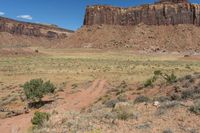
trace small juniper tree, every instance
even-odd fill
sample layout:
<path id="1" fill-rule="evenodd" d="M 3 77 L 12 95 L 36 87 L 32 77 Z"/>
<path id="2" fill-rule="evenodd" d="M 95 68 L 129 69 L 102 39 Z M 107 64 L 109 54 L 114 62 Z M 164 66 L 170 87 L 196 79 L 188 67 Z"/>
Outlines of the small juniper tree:
<path id="1" fill-rule="evenodd" d="M 45 82 L 41 79 L 34 79 L 30 80 L 29 82 L 27 82 L 22 86 L 25 94 L 28 100 L 30 100 L 32 102 L 41 102 L 42 99 L 44 95 L 51 93 L 55 93 L 54 92 L 56 88 L 50 81 Z"/>

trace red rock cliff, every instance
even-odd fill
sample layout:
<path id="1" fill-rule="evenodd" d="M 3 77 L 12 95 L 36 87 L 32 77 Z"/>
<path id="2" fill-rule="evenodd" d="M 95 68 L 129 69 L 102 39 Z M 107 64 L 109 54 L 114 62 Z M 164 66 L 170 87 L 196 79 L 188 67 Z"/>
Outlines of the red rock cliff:
<path id="1" fill-rule="evenodd" d="M 187 24 L 192 24 L 200 26 L 200 5 L 196 4 L 192 4 L 190 3 L 186 0 L 161 0 L 155 4 L 148 5 L 150 4 L 135 7 L 125 8 L 106 6 L 89 6 L 87 7 L 85 16 L 84 25 L 106 24 L 113 25 L 136 25 L 140 23 L 143 23 L 149 25 L 166 25 Z"/>
<path id="2" fill-rule="evenodd" d="M 22 22 L 6 18 L 2 17 L 0 17 L 0 32 L 6 32 L 17 35 L 24 35 L 38 37 L 43 37 L 51 39 L 58 38 L 64 38 L 68 36 L 72 31 L 68 30 L 67 30 L 50 25 L 37 24 L 25 22 Z"/>

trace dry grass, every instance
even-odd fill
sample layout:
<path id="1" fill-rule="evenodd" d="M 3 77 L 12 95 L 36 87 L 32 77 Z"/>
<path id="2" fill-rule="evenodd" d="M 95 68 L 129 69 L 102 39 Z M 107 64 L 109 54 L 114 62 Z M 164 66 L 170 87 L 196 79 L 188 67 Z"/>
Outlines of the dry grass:
<path id="1" fill-rule="evenodd" d="M 200 72 L 200 62 L 196 61 L 179 60 L 179 56 L 174 55 L 163 55 L 159 56 L 155 55 L 147 56 L 149 55 L 142 55 L 134 54 L 129 51 L 108 51 L 104 52 L 88 50 L 50 50 L 42 50 L 38 50 L 46 54 L 46 55 L 35 56 L 25 57 L 0 57 L 0 81 L 4 83 L 21 83 L 30 79 L 37 77 L 53 80 L 55 82 L 76 81 L 78 82 L 90 80 L 98 78 L 104 78 L 110 81 L 120 81 L 124 80 L 128 82 L 144 81 L 146 79 L 151 76 L 152 72 L 159 69 L 166 72 L 175 71 L 175 74 L 180 75 L 184 75 L 193 71 Z"/>
<path id="2" fill-rule="evenodd" d="M 32 48 L 33 49 L 38 49 L 42 53 L 37 56 L 24 56 L 26 57 L 18 56 L 6 56 L 0 57 L 0 96 L 11 91 L 12 87 L 16 87 L 31 79 L 36 78 L 41 78 L 45 80 L 50 80 L 58 86 L 63 83 L 69 84 L 67 83 L 75 84 L 84 83 L 98 78 L 101 79 L 106 79 L 109 83 L 114 84 L 120 82 L 124 80 L 128 83 L 143 82 L 147 79 L 153 75 L 153 71 L 158 70 L 158 69 L 166 73 L 174 71 L 176 75 L 180 76 L 188 74 L 195 72 L 200 72 L 200 61 L 196 60 L 188 60 L 181 55 L 170 54 L 164 55 L 143 55 L 135 53 L 129 50 L 108 50 L 80 49 L 54 49 Z"/>

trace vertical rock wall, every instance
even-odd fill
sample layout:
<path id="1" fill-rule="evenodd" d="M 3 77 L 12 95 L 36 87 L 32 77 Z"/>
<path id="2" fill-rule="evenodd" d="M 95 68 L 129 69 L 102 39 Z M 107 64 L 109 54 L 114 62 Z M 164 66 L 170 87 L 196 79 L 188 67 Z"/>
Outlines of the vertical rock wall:
<path id="1" fill-rule="evenodd" d="M 165 3 L 166 0 L 164 0 L 157 4 L 147 5 L 149 4 L 135 7 L 125 8 L 106 6 L 89 6 L 87 7 L 84 21 L 84 25 L 93 25 L 97 24 L 98 25 L 102 24 L 115 25 L 136 25 L 140 23 L 143 23 L 149 25 L 170 25 L 185 24 L 189 24 L 200 25 L 200 5 L 187 3 L 187 1 L 185 0 L 179 0 L 171 2 L 168 0 L 168 3 Z"/>

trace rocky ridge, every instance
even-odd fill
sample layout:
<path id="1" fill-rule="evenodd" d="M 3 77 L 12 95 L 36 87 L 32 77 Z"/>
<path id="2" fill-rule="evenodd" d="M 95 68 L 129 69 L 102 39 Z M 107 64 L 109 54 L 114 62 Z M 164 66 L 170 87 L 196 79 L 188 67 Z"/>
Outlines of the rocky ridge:
<path id="1" fill-rule="evenodd" d="M 89 6 L 87 7 L 85 16 L 84 25 L 99 25 L 103 24 L 114 25 L 136 25 L 140 23 L 143 23 L 147 25 L 167 25 L 188 24 L 193 24 L 199 26 L 200 26 L 200 5 L 196 4 L 192 4 L 190 3 L 186 0 L 161 0 L 153 4 L 147 4 L 139 6 L 126 8 L 107 6 L 96 5 L 94 6 Z"/>
<path id="2" fill-rule="evenodd" d="M 2 17 L 0 17 L 0 32 L 5 32 L 16 35 L 23 35 L 35 37 L 44 37 L 50 39 L 55 39 L 66 38 L 72 31 L 60 28 L 53 25 L 48 25 L 40 24 L 25 22 L 17 21 L 15 20 Z"/>

